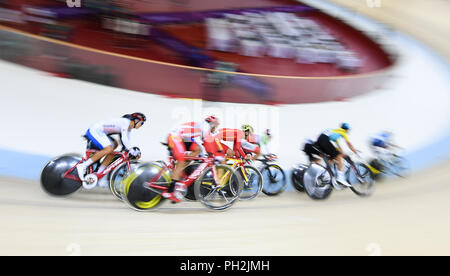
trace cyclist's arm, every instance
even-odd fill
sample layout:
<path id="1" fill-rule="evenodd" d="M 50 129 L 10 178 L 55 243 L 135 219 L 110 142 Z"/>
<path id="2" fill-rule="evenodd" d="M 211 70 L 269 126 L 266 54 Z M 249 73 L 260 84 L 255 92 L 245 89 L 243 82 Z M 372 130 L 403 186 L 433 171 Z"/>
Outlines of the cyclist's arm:
<path id="1" fill-rule="evenodd" d="M 257 149 L 254 151 L 255 155 L 252 159 L 254 160 L 258 159 L 261 155 L 261 152 L 259 147 L 257 145 Z"/>
<path id="2" fill-rule="evenodd" d="M 249 152 L 254 153 L 255 153 L 255 155 L 252 159 L 254 160 L 258 158 L 261 154 L 261 152 L 259 146 L 251 143 L 244 139 L 241 140 L 242 148 Z"/>
<path id="3" fill-rule="evenodd" d="M 347 135 L 345 134 L 343 135 L 342 135 L 351 151 L 353 152 L 357 155 L 359 155 L 358 152 L 350 141 Z M 342 149 L 341 147 L 341 152 L 343 152 Z"/>
<path id="4" fill-rule="evenodd" d="M 123 145 L 125 150 L 130 150 L 131 148 L 130 135 L 130 131 L 128 130 L 128 126 L 121 128 L 121 141 Z"/>
<path id="5" fill-rule="evenodd" d="M 242 147 L 241 143 L 242 139 L 241 141 L 237 140 L 234 145 L 234 149 L 235 153 L 236 151 L 238 152 L 240 156 L 244 158 L 246 155 Z M 244 138 L 243 140 L 245 140 Z"/>
<path id="6" fill-rule="evenodd" d="M 347 144 L 351 151 L 358 155 L 358 152 L 354 147 L 350 141 L 347 141 Z"/>

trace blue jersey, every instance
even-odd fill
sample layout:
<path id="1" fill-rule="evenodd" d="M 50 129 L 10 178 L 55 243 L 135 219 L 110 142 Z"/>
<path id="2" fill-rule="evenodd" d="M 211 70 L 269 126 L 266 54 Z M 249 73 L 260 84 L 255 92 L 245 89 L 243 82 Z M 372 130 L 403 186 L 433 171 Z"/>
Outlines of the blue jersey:
<path id="1" fill-rule="evenodd" d="M 373 146 L 385 148 L 388 147 L 388 146 L 390 142 L 390 135 L 389 135 L 385 133 L 382 133 L 377 135 L 372 138 L 371 143 Z"/>

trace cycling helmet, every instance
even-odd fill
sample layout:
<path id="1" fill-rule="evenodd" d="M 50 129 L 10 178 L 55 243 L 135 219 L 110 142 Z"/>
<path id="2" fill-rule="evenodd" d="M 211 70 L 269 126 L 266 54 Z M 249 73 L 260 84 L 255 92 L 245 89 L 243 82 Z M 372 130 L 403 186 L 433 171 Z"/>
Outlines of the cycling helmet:
<path id="1" fill-rule="evenodd" d="M 145 122 L 146 121 L 146 117 L 143 113 L 137 112 L 136 113 L 132 113 L 131 116 L 130 114 L 131 120 L 136 120 L 136 119 L 142 122 Z"/>
<path id="2" fill-rule="evenodd" d="M 343 123 L 341 126 L 342 129 L 346 130 L 350 130 L 350 125 L 347 123 Z"/>
<path id="3" fill-rule="evenodd" d="M 272 135 L 272 133 L 270 129 L 266 129 L 265 131 L 265 135 L 269 137 L 273 136 Z"/>
<path id="4" fill-rule="evenodd" d="M 217 125 L 219 125 L 219 119 L 213 115 L 207 117 L 206 116 L 205 121 L 209 123 L 213 123 Z"/>
<path id="5" fill-rule="evenodd" d="M 251 133 L 255 132 L 254 131 L 253 127 L 247 124 L 243 125 L 242 124 L 241 128 L 244 132 L 248 132 L 247 131 Z"/>

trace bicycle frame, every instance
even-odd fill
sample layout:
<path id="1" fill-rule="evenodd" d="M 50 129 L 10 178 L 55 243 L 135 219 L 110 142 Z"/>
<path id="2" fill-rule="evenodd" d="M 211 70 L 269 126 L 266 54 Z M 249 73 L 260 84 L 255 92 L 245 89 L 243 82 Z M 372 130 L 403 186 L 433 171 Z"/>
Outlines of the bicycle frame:
<path id="1" fill-rule="evenodd" d="M 377 159 L 381 164 L 383 166 L 383 170 L 381 171 L 376 170 L 375 174 L 385 173 L 386 174 L 395 174 L 395 172 L 393 172 L 393 168 L 396 166 L 394 162 L 397 160 L 401 160 L 402 158 L 402 157 L 398 155 L 393 153 L 389 158 L 389 160 L 386 160 L 378 157 L 378 159 Z"/>
<path id="2" fill-rule="evenodd" d="M 261 169 L 267 168 L 271 165 L 278 165 L 274 162 L 278 159 L 276 158 L 269 158 L 265 156 L 264 157 L 263 159 L 256 159 L 256 161 L 260 161 L 262 164 L 262 166 L 257 166 L 257 168 L 261 171 L 263 170 Z M 272 179 L 273 176 L 271 171 L 269 169 L 268 171 L 269 175 Z"/>
<path id="3" fill-rule="evenodd" d="M 325 163 L 326 165 L 326 169 L 330 174 L 332 178 L 335 178 L 335 174 L 330 163 L 330 161 L 326 155 L 320 149 L 316 147 L 313 148 L 320 154 L 320 156 Z M 355 173 L 358 177 L 362 177 L 356 167 L 355 164 L 352 159 L 348 156 L 343 159 L 350 165 L 350 167 Z M 367 164 L 363 164 L 366 165 L 369 169 L 370 171 L 374 172 L 378 172 L 376 169 L 371 166 Z"/>
<path id="4" fill-rule="evenodd" d="M 245 164 L 243 160 L 238 158 L 226 158 L 227 161 L 231 161 L 234 163 L 230 166 L 234 169 L 238 168 L 242 170 L 241 171 L 245 181 L 247 182 L 249 181 L 246 172 L 245 174 L 245 170 L 244 166 Z M 224 176 L 228 176 L 228 172 L 227 174 Z"/>
<path id="5" fill-rule="evenodd" d="M 350 166 L 359 178 L 360 177 L 365 177 L 363 176 L 362 176 L 356 167 L 354 162 L 353 161 L 350 157 L 345 158 L 345 159 L 350 165 Z M 361 163 L 364 164 L 373 174 L 377 174 L 381 173 L 381 172 L 373 167 L 369 164 L 365 162 Z"/>
<path id="6" fill-rule="evenodd" d="M 326 169 L 330 174 L 332 178 L 336 178 L 335 173 L 330 163 L 330 161 L 326 155 L 324 153 L 320 152 L 321 156 L 321 157 L 324 161 L 326 165 Z"/>
<path id="7" fill-rule="evenodd" d="M 99 173 L 94 173 L 93 170 L 93 164 L 88 167 L 88 174 L 95 174 L 99 180 L 110 173 L 110 172 L 123 163 L 126 162 L 128 170 L 131 170 L 130 163 L 129 155 L 128 152 L 114 152 L 110 154 L 112 154 L 120 157 L 117 159 L 108 166 L 103 172 Z M 97 150 L 87 150 L 84 157 L 73 167 L 67 171 L 65 173 L 63 177 L 66 178 L 77 181 L 81 182 L 81 179 L 77 176 L 79 175 L 71 175 L 71 173 L 75 170 L 77 165 L 88 160 L 91 156 L 97 152 L 99 151 Z"/>
<path id="8" fill-rule="evenodd" d="M 213 176 L 216 183 L 221 183 L 219 181 L 217 172 L 214 166 L 214 158 L 206 157 L 208 158 L 196 157 L 189 157 L 189 156 L 185 158 L 188 160 L 193 160 L 202 161 L 198 168 L 195 169 L 185 180 L 181 181 L 187 188 L 200 176 L 202 172 L 208 168 L 212 167 Z M 171 157 L 169 159 L 169 165 L 165 164 L 160 172 L 147 182 L 148 188 L 160 194 L 165 191 L 169 190 L 169 187 L 158 185 L 158 182 L 156 182 L 165 172 L 174 168 L 174 164 L 175 160 Z M 164 182 L 165 184 L 168 182 Z"/>

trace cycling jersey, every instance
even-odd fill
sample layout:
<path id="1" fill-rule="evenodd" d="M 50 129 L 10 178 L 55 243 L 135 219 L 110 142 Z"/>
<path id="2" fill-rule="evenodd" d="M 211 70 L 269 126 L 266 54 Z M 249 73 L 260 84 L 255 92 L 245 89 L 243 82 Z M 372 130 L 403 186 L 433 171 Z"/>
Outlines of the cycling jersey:
<path id="1" fill-rule="evenodd" d="M 122 143 L 126 150 L 130 150 L 132 146 L 130 140 L 130 131 L 129 127 L 130 123 L 130 120 L 126 118 L 119 118 L 117 119 L 111 119 L 99 122 L 93 125 L 88 129 L 86 133 L 86 137 L 100 150 L 108 146 L 112 146 L 112 139 L 107 135 L 115 134 L 119 134 L 121 138 Z"/>
<path id="2" fill-rule="evenodd" d="M 235 155 L 239 154 L 241 157 L 245 157 L 245 154 L 242 147 L 242 142 L 245 141 L 244 137 L 245 137 L 244 133 L 242 130 L 236 129 L 232 129 L 224 128 L 219 130 L 217 134 L 214 137 L 217 147 L 217 155 L 222 156 L 224 156 L 229 148 L 229 147 L 221 142 L 222 141 L 233 142 L 233 151 L 237 154 Z"/>
<path id="3" fill-rule="evenodd" d="M 317 144 L 322 151 L 328 155 L 333 159 L 338 156 L 340 152 L 337 148 L 338 141 L 342 138 L 348 143 L 350 143 L 347 135 L 347 131 L 341 128 L 337 128 L 339 129 L 328 130 L 324 131 L 319 137 L 317 141 Z"/>
<path id="4" fill-rule="evenodd" d="M 180 126 L 172 132 L 172 133 L 180 136 L 184 142 L 193 142 L 199 146 L 201 150 L 202 154 L 206 155 L 206 151 L 203 145 L 203 141 L 207 139 L 211 139 L 211 127 L 209 123 L 204 122 L 198 123 L 200 122 L 188 122 L 190 123 L 185 123 Z"/>
<path id="5" fill-rule="evenodd" d="M 349 142 L 347 131 L 341 128 L 337 128 L 339 129 L 330 130 L 326 130 L 323 134 L 327 135 L 332 142 L 337 142 L 340 138 L 344 138 L 347 143 Z"/>
<path id="6" fill-rule="evenodd" d="M 211 146 L 212 148 L 213 140 L 211 134 L 211 127 L 209 123 L 205 122 L 189 122 L 181 125 L 175 129 L 169 134 L 168 139 L 169 148 L 171 149 L 174 156 L 176 160 L 181 161 L 185 161 L 185 154 L 186 150 L 195 150 L 195 146 L 191 145 L 194 144 L 199 147 L 203 155 L 207 155 L 207 153 L 212 151 Z M 207 149 L 204 149 L 206 145 Z"/>

